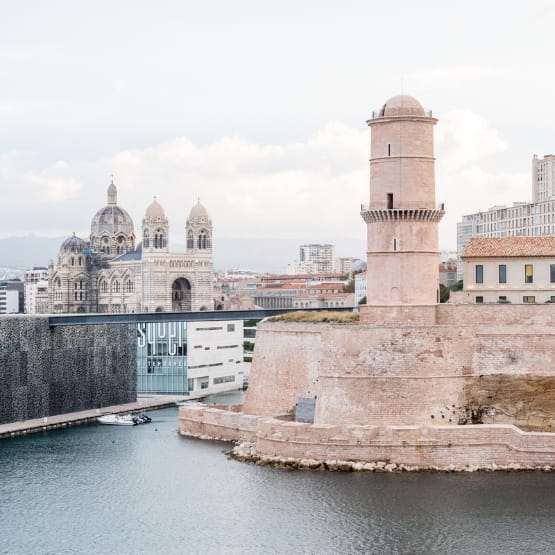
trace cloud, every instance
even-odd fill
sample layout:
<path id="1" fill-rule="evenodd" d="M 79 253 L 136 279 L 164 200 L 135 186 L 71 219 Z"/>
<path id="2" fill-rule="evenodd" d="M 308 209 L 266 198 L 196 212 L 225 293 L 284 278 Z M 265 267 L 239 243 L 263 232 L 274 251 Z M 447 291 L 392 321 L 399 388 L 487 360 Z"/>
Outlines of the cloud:
<path id="1" fill-rule="evenodd" d="M 500 170 L 488 170 L 489 159 L 507 150 L 507 145 L 486 119 L 469 110 L 455 110 L 445 114 L 437 126 L 436 141 L 436 177 L 438 201 L 445 201 L 446 215 L 440 226 L 440 244 L 447 249 L 456 245 L 456 225 L 463 215 L 486 210 L 495 205 L 510 205 L 514 202 L 526 200 L 530 195 L 529 175 L 518 172 L 511 172 Z"/>
<path id="2" fill-rule="evenodd" d="M 333 121 L 301 143 L 259 145 L 240 137 L 228 136 L 203 146 L 194 144 L 187 137 L 179 137 L 145 149 L 121 151 L 97 160 L 87 161 L 64 160 L 43 168 L 33 155 L 18 153 L 0 155 L 0 170 L 4 166 L 3 182 L 18 183 L 18 192 L 12 199 L 13 209 L 1 208 L 3 225 L 0 235 L 42 233 L 50 227 L 57 230 L 65 226 L 67 235 L 77 228 L 86 237 L 94 213 L 106 204 L 106 190 L 112 172 L 118 189 L 118 203 L 132 215 L 137 233 L 146 207 L 155 194 L 169 216 L 173 243 L 184 243 L 184 226 L 189 212 L 198 197 L 207 208 L 215 224 L 216 235 L 297 238 L 301 240 L 332 240 L 334 236 L 361 237 L 364 233 L 364 225 L 358 213 L 360 204 L 368 198 L 368 132 Z M 48 210 L 44 210 L 44 201 L 48 202 Z"/>
<path id="3" fill-rule="evenodd" d="M 106 204 L 106 190 L 113 172 L 118 190 L 118 203 L 132 215 L 138 236 L 144 211 L 155 194 L 170 219 L 170 244 L 184 244 L 184 225 L 189 212 L 198 197 L 207 208 L 215 224 L 215 237 L 268 237 L 291 238 L 301 241 L 328 241 L 348 237 L 359 240 L 365 237 L 365 226 L 359 214 L 360 204 L 369 201 L 369 133 L 367 129 L 352 128 L 339 122 L 330 122 L 304 141 L 282 144 L 258 144 L 237 136 L 227 136 L 206 145 L 195 144 L 188 137 L 178 137 L 144 149 L 126 150 L 96 160 L 64 160 L 45 167 L 31 154 L 15 152 L 0 154 L 0 179 L 13 187 L 10 204 L 0 207 L 1 235 L 47 234 L 76 232 L 86 238 L 93 215 Z M 446 202 L 447 214 L 440 228 L 440 246 L 453 249 L 456 244 L 456 223 L 463 214 L 486 209 L 491 205 L 522 200 L 522 192 L 527 190 L 528 177 L 503 171 L 487 171 L 488 159 L 508 149 L 501 136 L 485 119 L 470 111 L 460 110 L 445 114 L 436 129 L 436 148 L 437 200 Z"/>

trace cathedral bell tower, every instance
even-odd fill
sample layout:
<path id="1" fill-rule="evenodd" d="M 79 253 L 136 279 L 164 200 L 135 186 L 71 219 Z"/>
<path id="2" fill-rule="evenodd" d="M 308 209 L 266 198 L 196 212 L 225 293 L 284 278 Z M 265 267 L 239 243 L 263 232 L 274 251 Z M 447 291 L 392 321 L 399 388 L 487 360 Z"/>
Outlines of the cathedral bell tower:
<path id="1" fill-rule="evenodd" d="M 432 305 L 438 303 L 438 266 L 439 260 L 438 237 L 438 224 L 444 214 L 443 206 L 436 208 L 433 128 L 437 121 L 414 97 L 403 95 L 390 98 L 367 122 L 371 130 L 370 185 L 370 204 L 362 207 L 361 214 L 367 226 L 367 305 Z"/>
<path id="2" fill-rule="evenodd" d="M 167 253 L 169 250 L 168 246 L 169 236 L 169 223 L 162 206 L 157 201 L 155 197 L 153 202 L 148 206 L 142 221 L 142 248 L 144 253 Z"/>

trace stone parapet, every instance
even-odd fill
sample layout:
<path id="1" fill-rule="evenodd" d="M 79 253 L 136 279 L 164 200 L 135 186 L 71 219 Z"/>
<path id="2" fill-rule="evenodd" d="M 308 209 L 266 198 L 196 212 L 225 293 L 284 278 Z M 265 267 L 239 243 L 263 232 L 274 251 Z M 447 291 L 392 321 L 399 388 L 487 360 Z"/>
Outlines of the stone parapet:
<path id="1" fill-rule="evenodd" d="M 257 422 L 261 417 L 231 410 L 225 410 L 202 405 L 180 406 L 179 413 L 179 433 L 185 436 L 215 439 L 227 441 L 254 441 L 256 436 Z"/>

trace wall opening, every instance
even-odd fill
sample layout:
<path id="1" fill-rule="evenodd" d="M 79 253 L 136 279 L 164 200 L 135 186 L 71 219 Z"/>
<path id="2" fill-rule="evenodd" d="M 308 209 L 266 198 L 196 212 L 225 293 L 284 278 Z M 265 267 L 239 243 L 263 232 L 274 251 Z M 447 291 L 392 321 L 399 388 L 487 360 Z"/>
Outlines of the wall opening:
<path id="1" fill-rule="evenodd" d="M 387 193 L 387 209 L 389 210 L 393 209 L 393 193 Z"/>

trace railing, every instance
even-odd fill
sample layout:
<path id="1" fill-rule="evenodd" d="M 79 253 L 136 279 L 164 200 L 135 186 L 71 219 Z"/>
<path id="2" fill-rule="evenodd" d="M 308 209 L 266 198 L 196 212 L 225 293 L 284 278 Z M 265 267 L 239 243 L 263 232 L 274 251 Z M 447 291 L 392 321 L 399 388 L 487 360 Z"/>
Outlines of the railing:
<path id="1" fill-rule="evenodd" d="M 384 116 L 381 109 L 380 110 L 372 111 L 371 113 L 371 117 L 368 119 L 371 120 L 386 117 L 397 117 L 395 116 Z M 432 110 L 428 109 L 424 109 L 424 116 L 418 116 L 421 117 L 433 117 L 432 112 Z M 416 115 L 414 114 L 405 114 L 408 115 Z"/>
<path id="2" fill-rule="evenodd" d="M 353 311 L 353 307 L 332 307 L 328 308 L 311 308 L 297 309 L 293 308 L 275 309 L 266 309 L 219 311 L 172 312 L 128 313 L 124 314 L 100 313 L 48 315 L 49 326 L 95 325 L 108 324 L 134 324 L 138 323 L 198 321 L 243 320 L 261 319 L 272 316 L 297 311 Z"/>
<path id="3" fill-rule="evenodd" d="M 400 203 L 400 205 L 393 208 L 387 208 L 387 200 L 384 201 L 382 206 L 372 206 L 371 208 L 369 204 L 361 204 L 361 212 L 367 212 L 373 210 L 438 210 L 445 211 L 444 203 L 442 202 L 438 204 L 435 208 L 425 207 L 422 202 L 406 202 Z"/>

